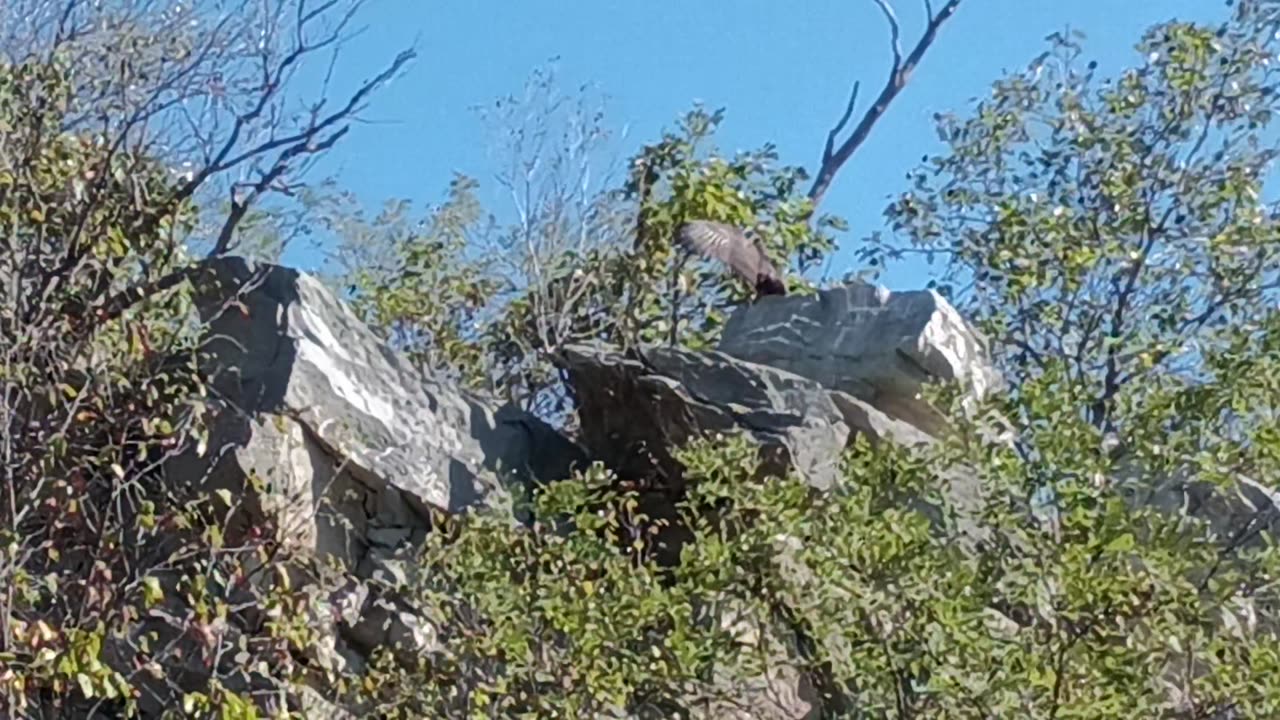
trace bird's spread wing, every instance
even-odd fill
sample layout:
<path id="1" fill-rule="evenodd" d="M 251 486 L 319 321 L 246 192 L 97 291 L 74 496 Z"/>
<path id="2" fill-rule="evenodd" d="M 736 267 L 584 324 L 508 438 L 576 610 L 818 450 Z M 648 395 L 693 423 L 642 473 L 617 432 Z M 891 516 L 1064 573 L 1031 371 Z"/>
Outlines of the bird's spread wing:
<path id="1" fill-rule="evenodd" d="M 677 231 L 677 241 L 687 249 L 725 263 L 736 273 L 750 283 L 756 283 L 760 275 L 777 279 L 777 272 L 761 246 L 747 237 L 743 231 L 733 226 L 717 222 L 699 220 L 686 222 Z"/>

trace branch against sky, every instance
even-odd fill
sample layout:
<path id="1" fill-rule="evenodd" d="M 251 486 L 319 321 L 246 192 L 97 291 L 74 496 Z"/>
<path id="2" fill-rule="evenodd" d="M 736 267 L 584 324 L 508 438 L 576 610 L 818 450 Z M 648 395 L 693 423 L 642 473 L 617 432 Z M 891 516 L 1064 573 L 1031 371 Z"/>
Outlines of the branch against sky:
<path id="1" fill-rule="evenodd" d="M 857 103 L 860 84 L 855 82 L 845 111 L 827 136 L 820 167 L 808 195 L 814 208 L 819 205 L 839 170 L 863 143 L 894 100 L 906 86 L 912 73 L 935 41 L 941 26 L 954 15 L 962 0 L 949 0 L 935 13 L 931 0 L 925 0 L 926 26 L 918 41 L 904 58 L 901 40 L 901 28 L 892 4 L 887 0 L 873 0 L 885 16 L 889 26 L 892 56 L 892 65 L 884 86 L 872 105 L 866 110 L 849 136 L 836 147 L 837 139 L 852 117 Z"/>
<path id="2" fill-rule="evenodd" d="M 72 86 L 67 110 L 60 119 L 60 131 L 93 137 L 105 148 L 100 166 L 86 180 L 80 212 L 89 217 L 108 178 L 107 168 L 120 156 L 152 157 L 170 167 L 176 181 L 128 231 L 134 238 L 166 225 L 185 206 L 194 204 L 198 217 L 170 233 L 174 256 L 196 249 L 209 258 L 239 252 L 239 228 L 252 208 L 273 196 L 287 200 L 305 190 L 303 179 L 314 162 L 347 133 L 374 93 L 397 76 L 416 57 L 413 48 L 402 50 L 377 72 L 344 94 L 333 89 L 333 79 L 345 42 L 360 32 L 355 22 L 365 0 L 198 0 L 158 11 L 149 0 L 129 0 L 106 7 L 77 0 L 26 0 L 27 19 L 0 33 L 0 54 L 19 61 L 63 63 Z M 101 273 L 103 287 L 89 293 L 102 319 L 116 316 L 139 301 L 185 281 L 192 268 L 165 263 L 165 268 L 151 267 L 125 287 L 106 292 L 110 273 Z M 49 310 L 46 296 L 67 273 L 78 272 L 90 256 L 94 239 L 84 234 L 85 222 L 73 223 L 64 253 L 32 279 L 30 311 Z"/>

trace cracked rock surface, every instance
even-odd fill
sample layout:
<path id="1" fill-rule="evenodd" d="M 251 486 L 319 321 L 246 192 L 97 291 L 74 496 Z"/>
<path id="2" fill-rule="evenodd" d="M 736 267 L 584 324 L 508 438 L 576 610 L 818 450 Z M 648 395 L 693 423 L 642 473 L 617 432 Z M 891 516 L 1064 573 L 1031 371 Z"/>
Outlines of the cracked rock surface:
<path id="1" fill-rule="evenodd" d="M 579 403 L 583 444 L 625 477 L 654 479 L 654 484 L 678 490 L 682 471 L 669 452 L 698 434 L 744 430 L 763 445 L 766 473 L 793 469 L 815 488 L 828 489 L 838 480 L 840 453 L 857 434 L 910 445 L 928 442 L 945 430 L 940 414 L 918 395 L 925 382 L 962 383 L 972 397 L 981 397 L 999 383 L 987 356 L 986 341 L 932 290 L 897 294 L 858 283 L 824 290 L 812 296 L 767 297 L 740 308 L 730 319 L 717 352 L 696 352 L 665 346 L 641 348 L 629 353 L 596 344 L 565 347 L 561 361 Z"/>
<path id="2" fill-rule="evenodd" d="M 418 368 L 385 345 L 331 290 L 314 277 L 288 268 L 231 257 L 206 262 L 195 284 L 209 355 L 202 369 L 210 387 L 208 452 L 188 452 L 169 461 L 163 470 L 170 483 L 201 483 L 209 489 L 227 489 L 237 505 L 226 534 L 232 543 L 253 530 L 268 528 L 283 546 L 324 566 L 333 561 L 340 570 L 326 574 L 291 566 L 297 582 L 314 588 L 317 608 L 328 607 L 332 623 L 328 637 L 314 649 L 318 662 L 358 670 L 374 647 L 389 646 L 409 657 L 428 651 L 436 639 L 433 630 L 395 591 L 412 578 L 414 553 L 430 530 L 429 509 L 460 513 L 489 499 L 525 493 L 532 483 L 565 478 L 586 459 L 580 447 L 540 420 L 509 406 L 497 408 Z M 255 477 L 266 487 L 262 494 L 248 491 Z"/>

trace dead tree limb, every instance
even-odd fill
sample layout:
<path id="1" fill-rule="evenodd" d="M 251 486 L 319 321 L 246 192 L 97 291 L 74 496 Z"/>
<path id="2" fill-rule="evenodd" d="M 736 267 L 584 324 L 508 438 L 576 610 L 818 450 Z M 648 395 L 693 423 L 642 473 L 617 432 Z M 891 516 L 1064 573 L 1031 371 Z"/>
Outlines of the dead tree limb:
<path id="1" fill-rule="evenodd" d="M 139 302 L 188 278 L 188 268 L 169 263 L 181 238 L 171 232 L 163 262 L 143 268 L 126 289 L 110 287 L 119 278 L 107 267 L 93 265 L 91 222 L 117 174 L 111 170 L 131 158 L 152 158 L 190 171 L 126 220 L 125 235 L 140 240 L 156 234 L 190 202 L 200 208 L 217 180 L 228 179 L 231 203 L 224 217 L 214 219 L 209 259 L 235 252 L 236 230 L 249 212 L 269 194 L 288 194 L 292 179 L 346 134 L 374 93 L 386 85 L 416 57 L 412 47 L 400 53 L 376 75 L 365 80 L 335 106 L 328 90 L 333 66 L 363 0 L 275 0 L 261 3 L 256 15 L 245 19 L 230 13 L 209 17 L 209 27 L 192 30 L 182 57 L 170 58 L 154 37 L 187 37 L 187 15 L 173 19 L 151 12 L 151 0 L 128 0 L 125 4 L 132 14 L 117 16 L 75 0 L 31 0 L 56 9 L 57 32 L 46 31 L 41 23 L 27 33 L 54 35 L 35 57 L 40 61 L 59 52 L 74 59 L 108 90 L 82 83 L 73 88 L 75 100 L 58 130 L 69 133 L 93 130 L 105 137 L 105 149 L 75 210 L 78 218 L 47 259 L 31 265 L 30 288 L 16 296 L 29 299 L 21 317 L 30 324 L 40 312 L 59 317 L 88 315 L 103 321 L 113 319 Z M 322 92 L 302 114 L 289 111 L 291 79 L 310 58 L 331 52 Z M 92 31 L 99 42 L 138 43 L 151 54 L 102 67 L 93 53 L 97 45 L 70 46 L 68 38 Z M 73 296 L 54 301 L 70 275 L 87 272 L 96 276 Z M 126 92 L 141 75 L 151 84 L 132 96 Z M 105 127 L 85 126 L 101 115 Z M 246 35 L 259 39 L 249 45 L 239 40 Z M 195 135 L 199 142 L 193 147 L 186 139 Z M 3 34 L 0 30 L 0 55 L 4 52 Z"/>
<path id="2" fill-rule="evenodd" d="M 249 209 L 250 205 L 291 169 L 291 163 L 300 156 L 317 154 L 328 150 L 349 131 L 349 124 L 330 132 L 334 125 L 353 120 L 369 95 L 392 79 L 416 54 L 412 49 L 400 53 L 389 66 L 373 78 L 363 83 L 340 109 L 323 118 L 316 117 L 322 103 L 313 108 L 313 118 L 308 126 L 289 136 L 270 140 L 245 150 L 234 158 L 226 159 L 237 133 L 234 129 L 232 137 L 214 162 L 209 164 L 201 174 L 205 177 L 235 166 L 279 148 L 284 148 L 272 165 L 251 188 L 247 197 L 241 201 L 236 193 L 237 187 L 233 186 L 231 210 L 208 257 L 215 257 L 226 253 L 230 248 L 235 229 Z M 197 186 L 194 179 L 178 192 L 189 195 Z"/>
<path id="3" fill-rule="evenodd" d="M 808 193 L 813 207 L 817 208 L 840 169 L 867 138 L 875 125 L 885 113 L 892 102 L 907 84 L 911 74 L 936 39 L 939 29 L 957 10 L 961 0 L 948 0 L 935 15 L 931 1 L 925 0 L 926 22 L 925 30 L 909 54 L 903 55 L 900 24 L 889 0 L 873 0 L 884 14 L 889 25 L 893 61 L 889 75 L 879 95 L 863 115 L 848 137 L 836 147 L 837 138 L 852 117 L 857 101 L 859 84 L 855 83 L 843 115 L 828 134 L 819 170 Z"/>

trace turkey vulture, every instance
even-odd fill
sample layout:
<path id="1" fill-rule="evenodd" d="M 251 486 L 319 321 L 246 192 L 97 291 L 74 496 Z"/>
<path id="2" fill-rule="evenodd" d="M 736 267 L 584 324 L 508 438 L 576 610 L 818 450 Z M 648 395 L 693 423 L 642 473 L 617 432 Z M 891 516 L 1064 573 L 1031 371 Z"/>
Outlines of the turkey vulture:
<path id="1" fill-rule="evenodd" d="M 783 279 L 769 259 L 765 250 L 758 238 L 750 238 L 742 229 L 726 224 L 702 220 L 685 222 L 677 232 L 677 240 L 684 247 L 705 257 L 716 259 L 728 265 L 737 275 L 753 285 L 758 296 L 773 295 L 786 295 L 786 288 Z"/>

